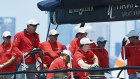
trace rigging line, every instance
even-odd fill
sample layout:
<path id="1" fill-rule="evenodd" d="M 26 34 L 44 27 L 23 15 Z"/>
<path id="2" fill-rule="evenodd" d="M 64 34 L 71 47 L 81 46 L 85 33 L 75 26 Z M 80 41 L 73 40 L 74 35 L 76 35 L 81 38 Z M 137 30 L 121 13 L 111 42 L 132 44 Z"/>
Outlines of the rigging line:
<path id="1" fill-rule="evenodd" d="M 47 35 L 46 40 L 47 42 L 49 31 L 50 31 L 51 21 L 49 24 Z"/>
<path id="2" fill-rule="evenodd" d="M 55 29 L 56 31 L 59 25 L 57 25 Z"/>

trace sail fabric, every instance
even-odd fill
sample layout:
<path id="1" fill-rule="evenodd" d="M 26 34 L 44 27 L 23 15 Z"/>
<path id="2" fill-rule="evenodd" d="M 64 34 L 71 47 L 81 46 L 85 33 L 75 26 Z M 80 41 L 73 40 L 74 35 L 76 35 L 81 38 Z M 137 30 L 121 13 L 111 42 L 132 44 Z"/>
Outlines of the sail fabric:
<path id="1" fill-rule="evenodd" d="M 54 11 L 56 8 L 57 7 L 60 5 L 60 1 L 56 0 L 49 0 L 45 1 L 42 1 L 38 3 L 37 4 L 38 8 L 42 11 Z"/>

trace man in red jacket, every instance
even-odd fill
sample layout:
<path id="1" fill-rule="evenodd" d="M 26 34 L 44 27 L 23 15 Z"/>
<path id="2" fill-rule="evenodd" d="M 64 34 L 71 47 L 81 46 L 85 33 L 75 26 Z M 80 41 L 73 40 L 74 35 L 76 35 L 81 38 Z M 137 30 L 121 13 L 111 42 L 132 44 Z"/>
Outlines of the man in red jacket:
<path id="1" fill-rule="evenodd" d="M 80 46 L 79 50 L 76 51 L 73 58 L 73 68 L 80 69 L 87 69 L 91 67 L 95 67 L 98 66 L 98 58 L 97 57 L 90 49 L 91 46 L 90 45 L 94 42 L 91 42 L 89 38 L 82 38 L 80 41 Z M 86 78 L 88 75 L 88 73 L 84 72 L 74 72 L 74 75 L 76 79 L 86 79 Z"/>
<path id="2" fill-rule="evenodd" d="M 68 64 L 70 59 L 70 51 L 66 50 L 62 50 L 64 51 L 60 54 L 60 57 L 56 58 L 51 64 L 49 68 L 49 70 L 62 69 L 68 69 L 71 67 L 67 65 L 70 65 Z M 52 79 L 53 78 L 55 73 L 48 73 L 47 75 L 47 79 Z M 64 76 L 60 77 L 63 79 L 62 77 Z M 70 76 L 70 73 L 69 74 Z M 59 79 L 60 79 L 60 78 L 59 77 Z"/>
<path id="3" fill-rule="evenodd" d="M 61 53 L 63 48 L 63 45 L 59 42 L 57 40 L 59 34 L 56 30 L 52 29 L 49 33 L 49 40 L 44 42 L 40 44 L 40 48 L 42 49 L 43 53 L 43 60 L 44 62 L 43 63 L 44 69 L 50 68 L 49 67 L 53 60 L 60 56 Z M 40 64 L 42 64 L 42 60 L 41 60 L 40 56 L 38 56 L 38 60 Z M 48 56 L 49 54 L 51 56 Z M 46 55 L 47 53 L 48 55 Z"/>
<path id="4" fill-rule="evenodd" d="M 16 33 L 15 37 L 14 35 L 13 48 L 13 52 L 17 53 L 18 55 L 17 61 L 18 60 L 20 60 L 21 56 L 22 58 L 23 52 L 25 57 L 25 55 L 26 55 L 33 50 L 37 48 L 39 48 L 40 41 L 39 36 L 35 31 L 36 31 L 37 27 L 39 24 L 36 20 L 32 19 L 30 19 L 27 24 L 27 28 L 20 32 Z M 25 58 L 25 62 L 28 67 L 29 72 L 30 71 L 32 71 L 36 70 L 36 56 L 34 53 L 33 57 L 29 56 Z M 27 76 L 27 79 L 35 79 L 35 75 L 33 73 L 29 73 L 25 76 Z M 18 77 L 21 77 L 16 79 L 21 79 L 25 77 L 20 76 Z"/>
<path id="5" fill-rule="evenodd" d="M 128 38 L 130 42 L 130 44 L 129 42 L 126 46 L 124 45 L 127 43 L 125 42 L 121 42 L 123 43 L 122 47 L 123 46 L 125 46 L 125 54 L 125 59 L 127 59 L 127 66 L 140 66 L 140 61 L 139 63 L 140 57 L 140 41 L 137 39 L 139 39 L 139 35 L 135 30 L 131 30 L 129 33 L 129 34 L 126 35 Z M 129 79 L 138 79 L 138 77 L 136 75 L 136 71 L 140 71 L 140 70 L 136 69 L 130 70 L 132 69 L 127 69 L 128 75 L 129 75 Z M 122 48 L 122 53 L 121 51 L 122 57 L 124 60 L 124 56 L 123 47 Z"/>
<path id="6" fill-rule="evenodd" d="M 79 28 L 78 31 L 77 35 L 76 33 L 76 38 L 72 40 L 70 44 L 69 49 L 71 51 L 71 55 L 73 58 L 73 56 L 75 52 L 75 51 L 79 49 L 80 42 L 80 38 L 81 40 L 84 36 L 85 38 L 87 34 L 84 28 Z"/>
<path id="7" fill-rule="evenodd" d="M 14 72 L 15 70 L 16 65 L 15 64 L 16 54 L 14 53 L 12 53 L 12 46 L 11 37 L 11 33 L 9 31 L 5 31 L 3 34 L 3 38 L 4 42 L 0 44 L 0 72 Z M 3 76 L 6 77 L 4 79 L 12 79 L 11 76 L 12 78 L 12 73 L 11 75 L 7 75 Z M 0 79 L 3 79 L 2 76 L 1 74 Z"/>
<path id="8" fill-rule="evenodd" d="M 94 48 L 94 53 L 98 58 L 99 63 L 99 67 L 108 68 L 109 68 L 109 58 L 107 50 L 105 49 L 105 45 L 107 41 L 107 40 L 104 39 L 104 37 L 98 37 L 97 40 L 97 46 L 95 50 Z"/>

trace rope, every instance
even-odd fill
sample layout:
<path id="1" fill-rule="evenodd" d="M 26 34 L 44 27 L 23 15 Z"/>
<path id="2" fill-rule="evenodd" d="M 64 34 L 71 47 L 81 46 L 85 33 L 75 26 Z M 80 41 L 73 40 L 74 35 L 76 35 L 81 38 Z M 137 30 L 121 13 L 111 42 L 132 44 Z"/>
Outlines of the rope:
<path id="1" fill-rule="evenodd" d="M 117 76 L 118 79 L 120 75 L 123 70 L 120 70 L 120 71 Z"/>
<path id="2" fill-rule="evenodd" d="M 59 25 L 57 25 L 55 29 L 56 31 Z"/>
<path id="3" fill-rule="evenodd" d="M 51 21 L 49 24 L 47 35 L 46 40 L 47 42 L 48 37 L 51 24 Z"/>

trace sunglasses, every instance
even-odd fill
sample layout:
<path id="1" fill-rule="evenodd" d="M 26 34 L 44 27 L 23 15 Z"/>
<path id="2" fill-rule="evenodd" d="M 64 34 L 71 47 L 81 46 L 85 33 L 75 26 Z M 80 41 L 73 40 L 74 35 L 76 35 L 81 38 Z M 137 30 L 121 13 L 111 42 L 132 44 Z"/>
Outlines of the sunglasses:
<path id="1" fill-rule="evenodd" d="M 31 26 L 36 27 L 38 26 L 36 25 L 32 25 L 31 23 Z"/>
<path id="2" fill-rule="evenodd" d="M 79 33 L 82 35 L 84 35 L 84 33 Z"/>
<path id="3" fill-rule="evenodd" d="M 56 35 L 52 35 L 50 36 L 57 37 L 58 35 L 58 34 Z"/>
<path id="4" fill-rule="evenodd" d="M 90 44 L 84 44 L 87 45 L 92 45 Z"/>
<path id="5" fill-rule="evenodd" d="M 100 41 L 101 44 L 106 44 L 106 41 Z"/>
<path id="6" fill-rule="evenodd" d="M 7 38 L 11 38 L 11 36 L 6 36 L 8 37 L 4 37 Z"/>
<path id="7" fill-rule="evenodd" d="M 138 36 L 131 36 L 133 37 L 129 37 L 128 39 L 134 38 Z"/>

